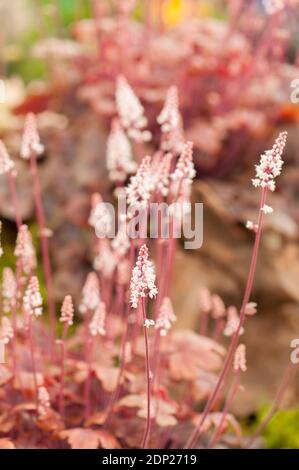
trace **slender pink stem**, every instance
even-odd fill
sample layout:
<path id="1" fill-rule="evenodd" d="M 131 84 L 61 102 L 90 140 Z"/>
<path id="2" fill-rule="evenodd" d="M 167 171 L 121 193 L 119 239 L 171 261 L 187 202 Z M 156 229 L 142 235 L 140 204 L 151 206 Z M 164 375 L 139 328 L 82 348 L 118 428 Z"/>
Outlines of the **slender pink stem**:
<path id="1" fill-rule="evenodd" d="M 65 340 L 67 335 L 68 325 L 64 323 L 63 333 L 61 343 L 61 374 L 60 387 L 59 406 L 60 414 L 63 421 L 65 418 L 65 410 L 64 395 L 65 375 L 65 361 L 66 357 L 65 350 Z"/>
<path id="2" fill-rule="evenodd" d="M 214 435 L 210 442 L 208 446 L 208 448 L 213 448 L 218 441 L 221 435 L 224 423 L 225 423 L 226 418 L 235 396 L 239 388 L 239 371 L 234 374 L 233 382 L 230 389 L 224 408 L 222 412 L 222 416 L 219 424 L 216 430 L 215 431 Z"/>
<path id="3" fill-rule="evenodd" d="M 41 243 L 42 257 L 43 268 L 47 292 L 48 306 L 49 315 L 51 330 L 51 339 L 52 355 L 54 352 L 54 345 L 56 321 L 55 307 L 52 274 L 49 251 L 48 240 L 46 229 L 45 218 L 42 203 L 40 186 L 37 167 L 36 157 L 35 153 L 31 153 L 31 159 L 30 157 L 32 179 L 36 213 L 38 224 Z"/>
<path id="4" fill-rule="evenodd" d="M 256 267 L 257 259 L 261 236 L 264 213 L 261 209 L 264 207 L 266 201 L 267 191 L 265 187 L 262 192 L 258 221 L 258 228 L 255 236 L 255 240 L 251 260 L 246 286 L 241 308 L 240 311 L 240 317 L 238 326 L 232 338 L 229 349 L 216 385 L 214 390 L 207 402 L 200 421 L 191 434 L 186 444 L 186 448 L 191 448 L 199 436 L 203 425 L 210 411 L 218 397 L 222 384 L 224 383 L 229 372 L 233 357 L 238 343 L 240 330 L 244 324 L 245 318 L 245 310 L 251 295 Z"/>
<path id="5" fill-rule="evenodd" d="M 148 443 L 150 430 L 151 414 L 151 387 L 150 368 L 149 349 L 148 340 L 148 336 L 147 327 L 143 325 L 145 345 L 146 363 L 147 390 L 147 414 L 146 425 L 144 434 L 142 442 L 142 448 L 145 449 Z M 142 309 L 143 323 L 145 324 L 146 319 L 145 304 L 143 297 L 141 300 Z"/>
<path id="6" fill-rule="evenodd" d="M 262 432 L 273 417 L 279 409 L 281 403 L 288 386 L 292 379 L 294 375 L 295 369 L 295 364 L 291 362 L 287 368 L 284 375 L 277 393 L 271 408 L 268 413 L 264 419 L 260 424 L 252 436 L 251 436 L 246 445 L 247 448 L 251 448 L 257 438 Z"/>
<path id="7" fill-rule="evenodd" d="M 35 395 L 36 405 L 38 405 L 38 386 L 36 368 L 35 357 L 35 353 L 34 342 L 32 332 L 32 317 L 30 314 L 29 323 L 29 342 L 31 358 L 31 362 L 33 377 L 35 391 Z"/>
<path id="8" fill-rule="evenodd" d="M 85 416 L 86 420 L 90 415 L 91 411 L 91 400 L 90 400 L 92 373 L 92 362 L 91 364 L 92 359 L 93 339 L 94 338 L 89 337 L 88 340 L 86 350 L 86 360 L 88 367 L 88 373 L 87 378 L 85 382 L 84 389 L 84 394 L 85 412 Z"/>

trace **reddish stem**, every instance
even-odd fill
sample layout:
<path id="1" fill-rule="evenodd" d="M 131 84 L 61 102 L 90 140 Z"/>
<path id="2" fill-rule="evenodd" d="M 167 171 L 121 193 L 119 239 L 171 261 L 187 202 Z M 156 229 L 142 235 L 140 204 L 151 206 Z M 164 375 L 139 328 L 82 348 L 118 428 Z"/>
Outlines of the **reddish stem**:
<path id="1" fill-rule="evenodd" d="M 244 324 L 245 318 L 245 310 L 251 295 L 256 267 L 257 259 L 261 236 L 264 213 L 261 209 L 264 207 L 266 201 L 267 191 L 265 187 L 262 191 L 258 221 L 258 228 L 255 236 L 255 240 L 251 260 L 246 286 L 241 308 L 240 311 L 240 317 L 238 326 L 232 338 L 227 355 L 225 360 L 218 380 L 214 390 L 207 402 L 200 421 L 191 434 L 186 444 L 185 448 L 192 448 L 199 436 L 204 423 L 209 413 L 217 399 L 222 386 L 226 379 L 229 372 L 235 351 L 238 344 L 240 330 Z"/>
<path id="2" fill-rule="evenodd" d="M 61 343 L 60 342 L 61 348 L 61 374 L 60 387 L 59 406 L 60 414 L 63 421 L 65 418 L 65 412 L 64 395 L 65 375 L 65 361 L 66 357 L 65 352 L 65 341 L 67 334 L 68 326 L 69 325 L 65 324 L 63 329 L 63 333 Z"/>
<path id="3" fill-rule="evenodd" d="M 12 204 L 14 212 L 16 224 L 18 229 L 19 229 L 22 223 L 22 221 L 18 205 L 17 195 L 16 186 L 16 177 L 14 171 L 10 171 L 7 175 Z"/>
<path id="4" fill-rule="evenodd" d="M 39 233 L 41 242 L 42 258 L 43 268 L 47 292 L 48 306 L 49 315 L 51 331 L 51 343 L 52 355 L 54 352 L 54 346 L 55 332 L 56 320 L 54 296 L 51 266 L 49 252 L 48 238 L 46 232 L 45 218 L 42 203 L 40 186 L 37 167 L 36 156 L 32 151 L 30 160 L 33 185 L 33 189 L 36 213 L 39 229 Z"/>
<path id="5" fill-rule="evenodd" d="M 221 419 L 219 424 L 216 430 L 215 431 L 214 435 L 210 442 L 208 446 L 208 448 L 213 448 L 218 441 L 221 435 L 224 423 L 225 423 L 226 418 L 235 396 L 239 388 L 239 371 L 237 371 L 234 375 L 233 383 L 232 384 L 223 410 Z"/>
<path id="6" fill-rule="evenodd" d="M 144 327 L 143 325 L 145 345 L 146 363 L 147 390 L 147 414 L 146 425 L 142 442 L 142 449 L 146 448 L 149 438 L 150 433 L 151 413 L 151 387 L 150 368 L 149 349 L 148 340 L 148 336 L 147 327 L 145 326 L 146 318 L 145 305 L 144 298 L 141 299 L 142 312 Z"/>

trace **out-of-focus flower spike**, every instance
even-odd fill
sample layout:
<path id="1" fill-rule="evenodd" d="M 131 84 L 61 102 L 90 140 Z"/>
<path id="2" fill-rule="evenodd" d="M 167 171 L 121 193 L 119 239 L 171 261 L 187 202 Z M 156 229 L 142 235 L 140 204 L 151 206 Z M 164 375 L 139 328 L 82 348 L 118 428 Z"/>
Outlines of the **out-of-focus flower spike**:
<path id="1" fill-rule="evenodd" d="M 161 336 L 166 336 L 168 332 L 171 328 L 173 323 L 177 320 L 172 304 L 172 303 L 169 297 L 165 297 L 163 300 L 155 325 L 155 329 L 159 329 L 160 335 Z"/>
<path id="2" fill-rule="evenodd" d="M 236 307 L 232 306 L 229 306 L 227 310 L 227 322 L 223 332 L 224 335 L 229 337 L 233 335 L 236 332 L 239 325 L 239 316 Z M 241 327 L 238 335 L 242 335 L 244 333 L 244 329 L 245 328 Z"/>
<path id="3" fill-rule="evenodd" d="M 13 305 L 16 300 L 17 287 L 16 282 L 15 276 L 11 268 L 6 266 L 3 270 L 2 277 L 2 295 L 3 309 L 4 313 L 9 313 L 11 310 Z"/>
<path id="4" fill-rule="evenodd" d="M 116 237 L 112 240 L 111 245 L 118 258 L 123 258 L 127 253 L 130 247 L 130 241 L 127 232 L 127 225 L 125 221 L 121 221 L 119 227 Z"/>
<path id="5" fill-rule="evenodd" d="M 0 138 L 0 175 L 6 174 L 15 169 L 15 164 L 9 155 L 6 147 L 2 140 Z"/>
<path id="6" fill-rule="evenodd" d="M 179 109 L 178 91 L 176 86 L 171 86 L 168 90 L 166 96 L 165 103 L 163 108 L 156 121 L 160 124 L 162 133 L 161 148 L 162 150 L 168 152 L 173 152 L 174 154 L 178 154 L 183 151 L 184 143 L 184 139 L 182 119 Z"/>
<path id="7" fill-rule="evenodd" d="M 50 396 L 47 390 L 44 386 L 40 386 L 38 389 L 38 398 L 37 396 L 38 404 L 38 413 L 39 417 L 43 418 L 46 417 L 46 416 L 51 405 L 50 404 Z"/>
<path id="8" fill-rule="evenodd" d="M 27 287 L 23 297 L 23 307 L 27 315 L 32 316 L 38 317 L 43 314 L 42 299 L 40 292 L 38 280 L 36 276 L 32 276 L 30 279 Z"/>
<path id="9" fill-rule="evenodd" d="M 99 305 L 95 311 L 91 321 L 89 325 L 89 330 L 91 335 L 94 336 L 98 335 L 103 336 L 107 335 L 106 334 L 105 324 L 106 320 L 106 308 L 105 303 L 101 301 Z"/>
<path id="10" fill-rule="evenodd" d="M 36 259 L 36 254 L 33 245 L 32 241 L 32 237 L 27 225 L 23 224 L 20 228 L 18 232 L 14 254 L 20 260 L 22 264 L 22 268 L 25 274 L 29 274 L 33 272 L 36 267 L 37 262 Z"/>
<path id="11" fill-rule="evenodd" d="M 22 139 L 21 150 L 20 154 L 23 159 L 30 159 L 31 154 L 33 153 L 37 156 L 41 155 L 44 151 L 44 147 L 41 143 L 37 127 L 36 116 L 32 113 L 28 113 L 25 119 L 24 130 Z"/>
<path id="12" fill-rule="evenodd" d="M 14 335 L 14 334 L 10 319 L 8 317 L 4 316 L 3 316 L 1 320 L 1 332 L 0 337 L 4 344 L 6 345 L 10 342 Z"/>
<path id="13" fill-rule="evenodd" d="M 115 268 L 117 264 L 117 258 L 115 252 L 111 248 L 109 239 L 102 239 L 98 245 L 98 252 L 94 260 L 93 266 L 95 270 L 97 270 L 105 279 L 110 279 L 114 272 Z"/>
<path id="14" fill-rule="evenodd" d="M 87 277 L 82 291 L 82 298 L 81 303 L 79 307 L 81 314 L 84 314 L 89 311 L 94 311 L 98 306 L 100 302 L 100 294 L 98 277 L 95 272 L 90 272 Z"/>
<path id="15" fill-rule="evenodd" d="M 62 307 L 61 308 L 61 312 L 60 321 L 70 327 L 73 323 L 74 315 L 74 308 L 72 300 L 72 298 L 70 295 L 66 295 L 63 301 Z"/>
<path id="16" fill-rule="evenodd" d="M 280 11 L 284 8 L 286 3 L 285 0 L 262 0 L 263 5 L 267 14 L 270 15 L 272 15 L 279 12 Z"/>
<path id="17" fill-rule="evenodd" d="M 237 348 L 235 352 L 234 358 L 234 362 L 233 367 L 235 372 L 237 372 L 240 370 L 244 372 L 247 370 L 246 357 L 246 348 L 244 344 L 240 344 Z"/>
<path id="18" fill-rule="evenodd" d="M 125 77 L 121 75 L 118 77 L 116 87 L 116 105 L 120 120 L 122 125 L 126 130 L 130 138 L 137 141 L 149 141 L 151 138 L 151 133 L 144 128 L 147 126 L 147 120 L 144 114 L 144 109 L 138 98 Z"/>
<path id="19" fill-rule="evenodd" d="M 0 258 L 3 254 L 3 250 L 1 242 L 2 227 L 2 223 L 0 220 Z"/>
<path id="20" fill-rule="evenodd" d="M 91 200 L 91 212 L 89 218 L 89 223 L 95 230 L 97 237 L 102 238 L 109 235 L 111 231 L 112 227 L 112 217 L 107 207 L 99 193 L 93 193 Z"/>
<path id="21" fill-rule="evenodd" d="M 139 167 L 138 167 L 136 175 L 132 176 L 126 189 L 127 200 L 128 204 L 128 215 L 130 216 L 136 210 L 144 209 L 148 204 L 153 190 L 155 186 L 155 180 L 153 177 L 151 170 L 151 157 L 146 155 L 143 159 Z"/>
<path id="22" fill-rule="evenodd" d="M 111 129 L 107 142 L 106 161 L 107 168 L 110 180 L 114 182 L 123 182 L 127 179 L 128 175 L 135 173 L 137 166 L 136 162 L 133 159 L 131 145 L 118 119 L 115 118 L 112 122 Z"/>
<path id="23" fill-rule="evenodd" d="M 209 313 L 212 310 L 213 306 L 212 297 L 210 292 L 208 288 L 203 286 L 204 287 L 200 287 L 199 291 L 198 296 L 199 307 L 201 311 L 205 313 Z"/>

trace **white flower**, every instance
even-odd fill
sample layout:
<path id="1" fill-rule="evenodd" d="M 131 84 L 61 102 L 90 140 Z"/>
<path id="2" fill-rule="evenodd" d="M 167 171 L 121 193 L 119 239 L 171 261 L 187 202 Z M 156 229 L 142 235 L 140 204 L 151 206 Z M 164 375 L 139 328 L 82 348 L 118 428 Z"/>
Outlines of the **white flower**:
<path id="1" fill-rule="evenodd" d="M 149 328 L 152 326 L 155 326 L 155 321 L 151 319 L 146 319 L 144 323 L 144 327 Z"/>
<path id="2" fill-rule="evenodd" d="M 166 336 L 172 325 L 172 323 L 176 321 L 177 319 L 175 314 L 173 308 L 170 298 L 166 297 L 163 300 L 157 319 L 155 326 L 155 328 L 159 329 L 160 333 L 160 336 Z"/>
<path id="3" fill-rule="evenodd" d="M 43 417 L 47 415 L 47 412 L 50 407 L 50 398 L 49 394 L 47 390 L 44 386 L 40 386 L 38 389 L 38 413 L 40 417 Z"/>
<path id="4" fill-rule="evenodd" d="M 148 250 L 145 244 L 141 246 L 139 252 L 136 264 L 132 271 L 132 274 L 130 288 L 131 293 L 130 300 L 131 304 L 133 308 L 137 308 L 139 299 L 147 297 L 153 298 L 157 295 L 158 291 L 155 282 L 155 274 L 154 267 L 152 263 L 148 258 Z"/>
<path id="5" fill-rule="evenodd" d="M 265 214 L 269 214 L 273 213 L 273 208 L 265 204 L 264 205 L 261 209 L 261 211 L 265 212 L 263 213 Z"/>
<path id="6" fill-rule="evenodd" d="M 106 203 L 104 203 L 102 198 L 99 193 L 93 193 L 91 203 L 92 207 L 88 222 L 95 230 L 97 237 L 102 238 L 106 236 L 111 232 L 112 226 L 112 218 L 111 214 L 108 209 Z"/>
<path id="7" fill-rule="evenodd" d="M 157 122 L 161 125 L 162 137 L 161 147 L 163 151 L 169 152 L 173 152 L 179 154 L 183 150 L 184 142 L 182 119 L 179 110 L 178 90 L 174 85 L 168 89 L 164 106 L 160 114 L 157 119 Z"/>
<path id="8" fill-rule="evenodd" d="M 84 314 L 89 311 L 94 311 L 98 306 L 100 302 L 99 280 L 97 274 L 94 272 L 90 272 L 87 277 L 82 291 L 82 298 L 81 303 L 79 307 L 81 314 Z"/>
<path id="9" fill-rule="evenodd" d="M 144 114 L 144 109 L 142 105 L 124 76 L 119 76 L 117 80 L 116 91 L 116 106 L 122 125 L 127 131 L 130 138 L 137 141 L 149 141 L 151 138 L 151 132 L 144 130 L 147 125 L 147 120 Z"/>
<path id="10" fill-rule="evenodd" d="M 2 293 L 3 309 L 4 313 L 6 313 L 10 312 L 12 307 L 14 304 L 16 300 L 16 296 L 17 290 L 16 280 L 13 272 L 11 268 L 6 266 L 3 270 L 2 277 Z"/>
<path id="11" fill-rule="evenodd" d="M 37 317 L 42 315 L 43 311 L 42 304 L 42 299 L 39 288 L 39 284 L 38 280 L 36 276 L 32 276 L 29 281 L 27 288 L 23 297 L 23 307 L 25 311 L 28 315 Z"/>
<path id="12" fill-rule="evenodd" d="M 244 372 L 247 370 L 246 359 L 246 348 L 244 344 L 240 344 L 237 348 L 235 352 L 234 358 L 234 362 L 233 367 L 236 372 L 240 370 Z"/>
<path id="13" fill-rule="evenodd" d="M 136 210 L 144 209 L 148 204 L 153 190 L 155 185 L 153 176 L 151 170 L 151 157 L 147 156 L 143 158 L 143 159 L 139 167 L 138 167 L 136 175 L 132 176 L 129 183 L 128 188 L 127 186 L 126 191 L 128 206 L 128 211 L 130 216 Z"/>
<path id="14" fill-rule="evenodd" d="M 104 303 L 100 302 L 99 306 L 97 308 L 89 325 L 90 334 L 93 336 L 99 335 L 104 336 L 106 335 L 105 323 L 106 319 L 106 308 Z"/>
<path id="15" fill-rule="evenodd" d="M 137 165 L 133 158 L 131 146 L 129 141 L 118 120 L 119 119 L 114 119 L 112 123 L 111 130 L 107 141 L 106 162 L 110 180 L 114 182 L 121 182 L 125 181 L 128 175 L 135 173 Z"/>
<path id="16" fill-rule="evenodd" d="M 239 317 L 237 311 L 237 310 L 234 306 L 230 306 L 227 310 L 227 322 L 225 327 L 222 333 L 226 336 L 233 336 L 236 331 L 237 331 L 239 324 Z M 244 333 L 244 329 L 242 326 L 239 331 L 239 335 L 241 335 Z"/>
<path id="17" fill-rule="evenodd" d="M 30 158 L 33 153 L 37 156 L 42 154 L 44 151 L 44 147 L 41 143 L 37 128 L 36 118 L 33 113 L 28 113 L 25 120 L 23 136 L 22 138 L 21 151 L 20 153 L 22 158 L 26 159 L 30 159 Z"/>
<path id="18" fill-rule="evenodd" d="M 4 344 L 8 344 L 13 337 L 14 335 L 13 330 L 10 319 L 8 317 L 4 316 L 1 321 L 1 333 L 0 337 Z"/>
<path id="19" fill-rule="evenodd" d="M 275 178 L 280 175 L 283 164 L 282 155 L 286 142 L 287 136 L 287 132 L 281 132 L 275 142 L 271 150 L 267 150 L 260 158 L 260 164 L 255 166 L 256 170 L 256 177 L 252 181 L 253 185 L 256 187 L 266 188 L 272 191 L 276 190 L 275 189 Z"/>
<path id="20" fill-rule="evenodd" d="M 285 7 L 285 0 L 262 0 L 266 13 L 270 15 L 274 14 L 281 10 Z"/>
<path id="21" fill-rule="evenodd" d="M 72 296 L 68 295 L 64 298 L 61 310 L 60 322 L 64 323 L 69 326 L 73 325 L 74 312 L 74 308 L 72 300 Z"/>
<path id="22" fill-rule="evenodd" d="M 7 151 L 6 147 L 2 141 L 1 139 L 0 142 L 0 175 L 2 175 L 10 172 L 11 171 L 15 168 L 15 164 L 14 163 L 10 157 Z"/>

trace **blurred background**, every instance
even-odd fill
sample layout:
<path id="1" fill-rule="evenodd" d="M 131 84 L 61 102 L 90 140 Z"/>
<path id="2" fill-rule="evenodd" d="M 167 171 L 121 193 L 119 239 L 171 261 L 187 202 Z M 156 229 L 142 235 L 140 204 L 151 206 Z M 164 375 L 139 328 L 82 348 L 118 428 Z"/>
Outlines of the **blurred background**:
<path id="1" fill-rule="evenodd" d="M 53 231 L 51 251 L 55 275 L 56 298 L 60 301 L 67 291 L 76 299 L 92 262 L 92 232 L 87 228 L 91 193 L 99 190 L 108 201 L 112 198 L 112 187 L 107 177 L 105 162 L 106 140 L 115 111 L 114 97 L 115 81 L 119 74 L 124 74 L 144 105 L 153 137 L 151 144 L 135 145 L 134 152 L 137 160 L 147 152 L 152 154 L 159 144 L 159 129 L 155 119 L 163 104 L 167 90 L 172 85 L 178 86 L 185 138 L 194 141 L 197 176 L 194 186 L 193 200 L 204 203 L 204 241 L 199 251 L 178 249 L 172 295 L 178 318 L 177 326 L 199 328 L 198 288 L 203 285 L 222 297 L 227 305 L 241 303 L 254 235 L 245 229 L 246 220 L 256 220 L 259 192 L 252 187 L 251 182 L 260 153 L 271 146 L 279 131 L 286 129 L 289 133 L 284 170 L 275 193 L 270 198 L 270 205 L 276 210 L 266 220 L 252 301 L 258 302 L 258 314 L 248 322 L 244 338 L 247 345 L 249 367 L 245 379 L 245 390 L 235 405 L 235 412 L 244 418 L 244 427 L 262 413 L 272 397 L 289 358 L 291 340 L 299 337 L 299 245 L 298 234 L 299 212 L 298 202 L 299 192 L 298 147 L 299 96 L 296 92 L 296 82 L 299 78 L 299 6 L 296 0 L 275 1 L 209 0 L 106 0 L 0 0 L 0 137 L 5 141 L 18 167 L 18 187 L 23 218 L 36 235 L 37 229 L 33 220 L 33 203 L 27 166 L 18 157 L 24 115 L 30 111 L 36 113 L 46 151 L 39 165 L 48 225 Z M 286 400 L 287 410 L 274 419 L 267 432 L 267 442 L 270 447 L 299 447 L 299 383 L 297 378 Z M 2 179 L 0 189 L 0 211 L 4 226 L 4 245 L 9 248 L 14 242 L 16 232 L 6 184 Z M 14 265 L 8 248 L 2 260 L 2 265 Z"/>

